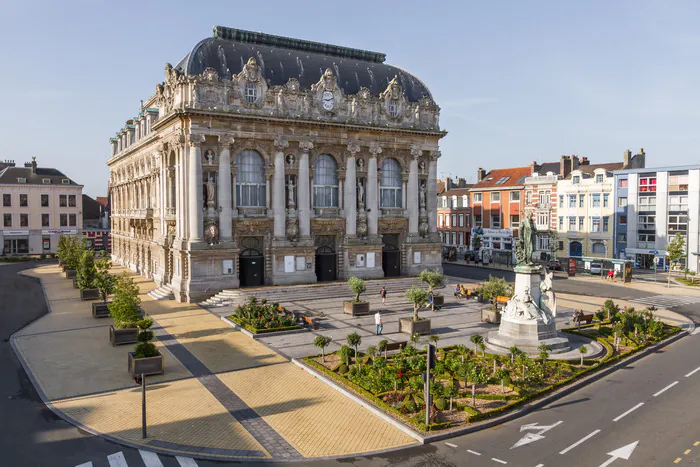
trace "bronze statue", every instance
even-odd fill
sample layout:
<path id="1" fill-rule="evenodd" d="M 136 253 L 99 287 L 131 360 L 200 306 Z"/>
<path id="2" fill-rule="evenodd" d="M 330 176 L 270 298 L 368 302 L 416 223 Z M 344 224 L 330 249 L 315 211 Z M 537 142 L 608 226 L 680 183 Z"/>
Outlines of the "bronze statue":
<path id="1" fill-rule="evenodd" d="M 518 241 L 517 247 L 515 248 L 521 250 L 516 252 L 516 257 L 518 264 L 529 265 L 533 264 L 532 256 L 536 248 L 537 230 L 532 217 L 532 213 L 530 212 L 525 215 L 525 217 L 519 228 Z"/>

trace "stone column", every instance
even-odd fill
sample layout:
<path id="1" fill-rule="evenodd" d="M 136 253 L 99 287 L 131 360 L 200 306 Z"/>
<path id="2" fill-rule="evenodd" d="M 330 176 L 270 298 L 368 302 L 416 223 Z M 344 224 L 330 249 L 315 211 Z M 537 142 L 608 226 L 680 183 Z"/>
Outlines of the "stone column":
<path id="1" fill-rule="evenodd" d="M 301 150 L 301 157 L 299 163 L 298 198 L 299 224 L 300 237 L 310 237 L 310 216 L 311 212 L 310 199 L 310 185 L 309 162 L 309 152 L 313 147 L 313 143 L 309 141 L 302 141 L 298 144 Z"/>
<path id="2" fill-rule="evenodd" d="M 285 173 L 285 166 L 284 151 L 289 145 L 287 139 L 279 135 L 274 141 L 276 150 L 274 160 L 273 197 L 272 207 L 274 218 L 274 237 L 280 239 L 285 237 Z"/>
<path id="3" fill-rule="evenodd" d="M 376 143 L 371 143 L 369 148 L 370 156 L 368 161 L 367 172 L 366 201 L 366 208 L 368 212 L 368 237 L 376 237 L 378 233 L 379 204 L 378 199 L 378 175 L 377 156 L 382 153 L 382 148 Z"/>
<path id="4" fill-rule="evenodd" d="M 408 210 L 409 220 L 409 235 L 417 236 L 418 232 L 419 215 L 418 196 L 418 159 L 422 154 L 422 150 L 415 145 L 411 147 L 411 158 L 409 168 L 409 177 L 407 191 Z"/>
<path id="5" fill-rule="evenodd" d="M 430 154 L 428 166 L 428 175 L 426 195 L 426 208 L 428 212 L 428 217 L 429 233 L 433 233 L 437 232 L 437 161 L 441 154 L 439 151 L 435 151 Z"/>
<path id="6" fill-rule="evenodd" d="M 221 209 L 219 213 L 219 229 L 220 241 L 225 242 L 232 241 L 232 210 L 231 187 L 231 166 L 230 147 L 234 140 L 232 137 L 219 137 L 219 142 L 221 146 L 219 158 L 218 179 L 218 204 Z"/>
<path id="7" fill-rule="evenodd" d="M 203 241 L 203 214 L 202 210 L 203 204 L 203 194 L 202 189 L 203 183 L 201 161 L 201 145 L 205 140 L 204 135 L 200 135 L 192 134 L 189 141 L 190 147 L 188 173 L 188 197 L 189 217 L 188 221 L 189 229 L 189 237 L 190 243 Z"/>
<path id="8" fill-rule="evenodd" d="M 356 236 L 357 212 L 357 194 L 356 167 L 355 158 L 360 149 L 358 144 L 351 142 L 347 144 L 347 149 L 349 153 L 346 163 L 346 176 L 344 186 L 344 212 L 346 220 L 346 234 L 350 237 Z"/>
<path id="9" fill-rule="evenodd" d="M 181 144 L 177 146 L 176 151 L 175 172 L 172 186 L 173 190 L 172 194 L 174 198 L 176 229 L 176 235 L 178 239 L 182 239 L 184 236 L 184 232 L 182 219 L 183 209 L 180 193 L 182 189 L 181 181 L 182 179 L 181 175 L 183 167 L 184 150 L 184 146 Z"/>

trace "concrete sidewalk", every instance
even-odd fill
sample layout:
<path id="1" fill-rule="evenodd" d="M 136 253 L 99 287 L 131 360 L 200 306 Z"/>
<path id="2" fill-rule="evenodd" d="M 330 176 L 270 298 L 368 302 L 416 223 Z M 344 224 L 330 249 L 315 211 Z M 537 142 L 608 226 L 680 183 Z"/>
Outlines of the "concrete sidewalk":
<path id="1" fill-rule="evenodd" d="M 149 438 L 143 441 L 140 436 L 141 395 L 127 371 L 127 354 L 133 346 L 111 347 L 107 336 L 111 319 L 95 320 L 90 315 L 91 302 L 80 302 L 78 292 L 56 266 L 43 266 L 25 273 L 41 279 L 51 313 L 26 327 L 13 336 L 11 343 L 43 399 L 52 410 L 83 429 L 121 444 L 169 454 L 219 460 L 294 459 L 339 457 L 385 451 L 416 444 L 414 439 L 302 370 L 265 346 L 226 326 L 218 317 L 195 305 L 165 301 L 154 301 L 145 294 L 154 287 L 153 283 L 129 272 L 140 287 L 144 310 L 156 321 L 157 346 L 165 358 L 165 375 L 148 378 L 148 408 Z M 121 274 L 123 269 L 115 267 L 114 274 Z"/>

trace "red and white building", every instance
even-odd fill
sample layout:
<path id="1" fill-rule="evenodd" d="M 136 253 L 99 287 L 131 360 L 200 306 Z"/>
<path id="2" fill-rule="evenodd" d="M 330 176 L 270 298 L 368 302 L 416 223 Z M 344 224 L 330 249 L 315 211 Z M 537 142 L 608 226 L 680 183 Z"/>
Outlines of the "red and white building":
<path id="1" fill-rule="evenodd" d="M 443 181 L 438 179 L 438 198 L 437 202 L 438 212 L 437 221 L 439 234 L 444 246 L 449 247 L 456 247 L 460 253 L 470 248 L 471 212 L 469 193 L 469 189 L 472 185 L 466 183 L 465 179 L 460 178 L 454 179 L 448 178 Z"/>

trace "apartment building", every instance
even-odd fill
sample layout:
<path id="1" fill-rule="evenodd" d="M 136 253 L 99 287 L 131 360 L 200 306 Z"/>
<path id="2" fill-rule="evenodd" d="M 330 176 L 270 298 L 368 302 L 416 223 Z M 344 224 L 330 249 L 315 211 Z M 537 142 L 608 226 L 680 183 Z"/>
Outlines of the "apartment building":
<path id="1" fill-rule="evenodd" d="M 456 247 L 460 253 L 469 248 L 470 242 L 471 216 L 471 209 L 469 199 L 469 189 L 472 185 L 466 183 L 465 179 L 461 178 L 453 179 L 438 180 L 438 198 L 437 202 L 438 210 L 437 221 L 439 234 L 444 246 L 449 247 Z"/>
<path id="2" fill-rule="evenodd" d="M 0 226 L 0 254 L 9 255 L 55 253 L 58 238 L 60 234 L 79 235 L 82 229 L 82 187 L 57 169 L 37 167 L 36 157 L 30 162 L 25 163 L 23 167 L 16 167 L 14 161 L 3 161 L 4 168 L 0 172 L 0 193 L 2 197 L 0 212 L 2 219 Z"/>
<path id="3" fill-rule="evenodd" d="M 615 257 L 634 260 L 637 266 L 643 268 L 652 268 L 655 264 L 662 269 L 666 266 L 665 249 L 670 239 L 680 232 L 686 239 L 686 257 L 681 260 L 681 267 L 696 272 L 700 271 L 698 260 L 700 253 L 699 225 L 700 213 L 700 165 L 622 170 L 614 172 L 615 222 L 614 229 Z"/>

